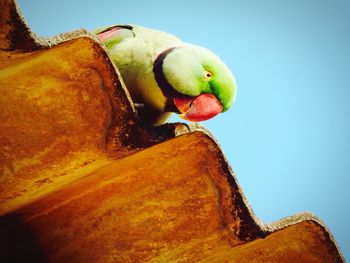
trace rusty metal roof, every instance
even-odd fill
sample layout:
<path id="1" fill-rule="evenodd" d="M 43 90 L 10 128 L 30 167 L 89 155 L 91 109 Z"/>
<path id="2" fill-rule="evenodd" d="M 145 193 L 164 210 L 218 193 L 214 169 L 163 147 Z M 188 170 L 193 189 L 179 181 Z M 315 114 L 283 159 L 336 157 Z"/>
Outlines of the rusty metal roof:
<path id="1" fill-rule="evenodd" d="M 34 35 L 23 21 L 18 9 L 12 0 L 0 0 L 0 182 L 0 258 L 10 262 L 21 262 L 31 260 L 37 262 L 292 262 L 344 262 L 343 257 L 327 227 L 312 213 L 303 213 L 288 217 L 272 224 L 265 224 L 256 218 L 242 192 L 235 176 L 214 138 L 203 127 L 178 123 L 157 127 L 147 127 L 140 120 L 120 76 L 103 47 L 94 36 L 83 30 L 47 39 Z"/>

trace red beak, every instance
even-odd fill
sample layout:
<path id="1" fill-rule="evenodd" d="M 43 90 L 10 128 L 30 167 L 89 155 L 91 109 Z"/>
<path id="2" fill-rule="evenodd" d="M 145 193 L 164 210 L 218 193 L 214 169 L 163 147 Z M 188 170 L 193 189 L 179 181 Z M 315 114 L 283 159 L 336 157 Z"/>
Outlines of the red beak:
<path id="1" fill-rule="evenodd" d="M 193 122 L 197 122 L 207 120 L 213 117 L 222 112 L 223 108 L 222 104 L 219 101 L 214 95 L 205 93 L 200 95 L 196 97 L 174 98 L 174 103 L 178 110 L 181 112 L 180 117 Z"/>

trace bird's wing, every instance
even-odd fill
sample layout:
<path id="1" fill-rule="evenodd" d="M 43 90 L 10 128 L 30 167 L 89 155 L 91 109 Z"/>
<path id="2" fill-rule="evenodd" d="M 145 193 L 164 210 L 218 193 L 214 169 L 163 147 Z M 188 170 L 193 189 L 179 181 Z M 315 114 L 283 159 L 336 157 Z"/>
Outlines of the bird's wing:
<path id="1" fill-rule="evenodd" d="M 106 43 L 108 47 L 108 44 L 109 40 L 113 42 L 113 45 L 117 44 L 128 38 L 132 38 L 136 36 L 133 30 L 133 27 L 129 25 L 113 25 L 113 26 L 101 28 L 94 30 L 93 33 L 97 35 L 97 36 L 101 41 Z"/>

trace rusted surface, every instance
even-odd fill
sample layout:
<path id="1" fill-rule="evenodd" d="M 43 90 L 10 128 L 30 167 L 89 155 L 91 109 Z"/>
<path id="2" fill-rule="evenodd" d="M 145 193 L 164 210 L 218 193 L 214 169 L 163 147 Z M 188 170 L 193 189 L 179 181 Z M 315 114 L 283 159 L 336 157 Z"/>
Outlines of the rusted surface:
<path id="1" fill-rule="evenodd" d="M 220 256 L 210 262 L 234 262 L 247 263 L 270 262 L 287 263 L 291 262 L 324 263 L 342 262 L 342 260 L 337 253 L 335 248 L 330 241 L 329 236 L 323 227 L 313 221 L 308 221 L 308 220 L 287 227 L 282 230 L 277 231 L 271 234 L 264 239 L 259 239 L 241 246 L 237 247 L 226 253 L 225 253 L 223 257 Z"/>
<path id="2" fill-rule="evenodd" d="M 94 38 L 84 31 L 61 35 L 53 39 L 43 39 L 32 34 L 22 19 L 14 2 L 9 0 L 0 0 L 0 262 L 240 262 L 342 262 L 343 258 L 331 235 L 319 219 L 310 214 L 299 214 L 269 225 L 262 224 L 256 219 L 219 147 L 212 138 L 201 131 L 187 134 L 189 129 L 185 125 L 171 124 L 161 127 L 145 127 L 139 120 L 123 83 L 105 51 Z M 170 140 L 176 133 L 186 135 Z"/>
<path id="3" fill-rule="evenodd" d="M 266 234 L 260 228 L 260 237 L 255 237 L 255 241 L 246 243 L 248 240 L 241 239 L 239 234 L 243 223 L 240 205 L 232 199 L 233 190 L 228 182 L 228 176 L 220 164 L 223 160 L 220 152 L 211 139 L 202 133 L 192 133 L 160 144 L 113 162 L 66 188 L 2 219 L 4 223 L 0 224 L 1 240 L 11 240 L 18 229 L 24 229 L 35 237 L 36 246 L 40 251 L 35 250 L 39 258 L 43 257 L 50 262 L 182 262 L 193 262 L 198 260 L 212 262 L 290 262 L 298 258 L 297 262 L 335 262 L 339 260 L 337 251 L 332 243 L 325 235 L 324 229 L 314 222 L 303 222 L 276 232 L 262 239 Z M 17 253 L 23 248 L 31 247 L 31 241 L 27 244 L 29 238 L 22 237 L 9 243 L 16 246 L 5 249 L 13 253 L 9 258 L 20 255 L 25 255 L 30 252 Z M 245 225 L 245 231 L 256 231 L 257 224 Z"/>
<path id="4" fill-rule="evenodd" d="M 110 82 L 111 77 L 96 51 L 96 45 L 87 39 L 78 39 L 49 50 L 39 51 L 32 54 L 10 66 L 3 68 L 0 72 L 0 99 L 1 115 L 0 132 L 1 156 L 0 171 L 2 175 L 0 188 L 1 204 L 1 212 L 5 211 L 13 199 L 22 195 L 27 199 L 26 192 L 34 192 L 38 191 L 52 181 L 73 179 L 75 175 L 69 175 L 70 179 L 65 179 L 68 170 L 75 170 L 80 174 L 100 162 L 106 162 L 108 157 L 104 153 L 106 127 L 110 125 L 112 118 L 112 108 L 106 86 L 114 87 Z M 120 113 L 128 111 L 121 107 Z"/>
<path id="5" fill-rule="evenodd" d="M 17 51 L 26 52 L 40 49 L 40 43 L 35 38 L 26 24 L 23 20 L 21 15 L 16 5 L 13 0 L 1 0 L 0 7 L 1 7 L 0 16 L 0 53 L 3 51 Z"/>
<path id="6" fill-rule="evenodd" d="M 51 48 L 47 45 L 36 51 L 25 49 L 5 48 L 0 52 L 6 59 L 0 61 L 0 215 L 5 213 L 40 197 L 90 172 L 114 159 L 173 136 L 175 126 L 169 126 L 152 130 L 141 125 L 135 113 L 127 92 L 107 54 L 95 40 L 86 35 L 72 40 L 67 39 Z M 13 27 L 18 24 L 25 28 L 14 14 L 10 13 L 16 18 L 12 26 L 10 17 L 6 21 L 6 26 L 16 33 Z M 16 8 L 8 1 L 3 1 L 1 10 L 14 12 Z M 1 41 L 11 39 L 15 42 L 14 35 L 2 30 Z M 32 39 L 31 43 L 36 47 L 36 40 Z M 27 31 L 27 39 L 32 36 Z"/>

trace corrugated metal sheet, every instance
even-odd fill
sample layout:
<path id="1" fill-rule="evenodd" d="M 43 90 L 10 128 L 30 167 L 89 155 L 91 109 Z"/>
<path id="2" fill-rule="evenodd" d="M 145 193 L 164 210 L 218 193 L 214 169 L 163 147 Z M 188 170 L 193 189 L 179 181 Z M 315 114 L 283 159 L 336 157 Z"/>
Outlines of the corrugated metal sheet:
<path id="1" fill-rule="evenodd" d="M 30 32 L 13 1 L 1 0 L 0 19 L 0 186 L 0 259 L 6 262 L 21 262 L 30 260 L 34 262 L 288 262 L 344 262 L 343 257 L 330 233 L 317 217 L 309 213 L 298 214 L 269 225 L 259 222 L 250 208 L 220 148 L 212 137 L 200 127 L 180 124 L 170 124 L 160 127 L 145 127 L 139 119 L 117 70 L 110 61 L 108 55 L 95 38 L 87 32 L 81 31 L 61 35 L 53 39 L 43 39 Z"/>

